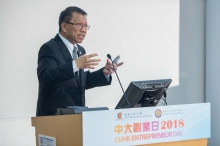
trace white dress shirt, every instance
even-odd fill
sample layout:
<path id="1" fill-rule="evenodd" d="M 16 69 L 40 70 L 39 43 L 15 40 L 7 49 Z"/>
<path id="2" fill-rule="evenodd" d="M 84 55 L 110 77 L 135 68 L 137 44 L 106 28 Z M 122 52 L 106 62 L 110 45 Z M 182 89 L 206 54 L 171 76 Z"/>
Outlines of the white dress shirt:
<path id="1" fill-rule="evenodd" d="M 72 58 L 73 56 L 73 52 L 74 46 L 78 49 L 76 44 L 74 45 L 66 39 L 60 34 L 58 32 L 58 36 L 59 35 L 61 39 L 64 43 L 68 49 L 71 55 Z M 75 60 L 72 61 L 73 71 L 74 73 L 79 70 L 76 65 Z"/>

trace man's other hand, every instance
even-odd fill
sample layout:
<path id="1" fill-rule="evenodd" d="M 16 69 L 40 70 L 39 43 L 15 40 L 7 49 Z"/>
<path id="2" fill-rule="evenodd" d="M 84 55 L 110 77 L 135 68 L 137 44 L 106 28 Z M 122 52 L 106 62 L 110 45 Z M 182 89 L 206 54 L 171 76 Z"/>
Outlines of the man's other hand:
<path id="1" fill-rule="evenodd" d="M 124 64 L 123 63 L 123 62 L 118 63 L 118 64 L 112 64 L 108 58 L 105 66 L 103 70 L 104 75 L 107 76 L 114 73 L 113 65 L 114 65 L 115 70 L 117 70 L 118 67 Z"/>

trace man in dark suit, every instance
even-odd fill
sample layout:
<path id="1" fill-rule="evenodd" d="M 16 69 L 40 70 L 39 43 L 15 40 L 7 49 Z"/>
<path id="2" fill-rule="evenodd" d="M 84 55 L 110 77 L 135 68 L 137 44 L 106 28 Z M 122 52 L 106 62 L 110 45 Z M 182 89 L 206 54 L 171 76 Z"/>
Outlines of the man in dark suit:
<path id="1" fill-rule="evenodd" d="M 69 7 L 62 11 L 59 18 L 59 32 L 54 38 L 42 45 L 39 51 L 38 58 L 38 65 L 37 72 L 39 83 L 39 89 L 37 107 L 37 111 L 36 115 L 39 116 L 55 115 L 58 108 L 65 108 L 68 106 L 85 106 L 85 89 L 89 89 L 94 87 L 110 85 L 112 79 L 111 74 L 114 73 L 113 67 L 110 61 L 107 58 L 107 62 L 105 66 L 97 71 L 93 72 L 88 71 L 88 69 L 93 69 L 98 63 L 101 60 L 92 58 L 99 55 L 97 54 L 93 54 L 87 55 L 83 47 L 77 44 L 82 43 L 90 26 L 87 23 L 87 13 L 83 10 L 77 7 Z M 113 66 L 116 68 L 124 63 L 122 62 Z"/>

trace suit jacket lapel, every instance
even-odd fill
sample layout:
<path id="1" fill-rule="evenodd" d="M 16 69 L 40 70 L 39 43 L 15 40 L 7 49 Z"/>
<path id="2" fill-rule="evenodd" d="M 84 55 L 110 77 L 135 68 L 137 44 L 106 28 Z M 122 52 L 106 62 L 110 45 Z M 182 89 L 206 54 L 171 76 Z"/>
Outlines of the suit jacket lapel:
<path id="1" fill-rule="evenodd" d="M 58 44 L 60 46 L 60 50 L 65 57 L 67 62 L 73 61 L 72 60 L 72 58 L 70 53 L 68 49 L 61 39 L 58 34 L 57 34 L 54 39 Z"/>
<path id="2" fill-rule="evenodd" d="M 60 50 L 65 57 L 67 62 L 72 62 L 72 60 L 73 60 L 71 55 L 68 49 L 64 43 L 61 39 L 58 34 L 57 34 L 54 39 L 58 44 L 60 46 Z M 76 75 L 75 76 L 76 80 L 79 88 L 82 93 L 81 89 L 81 85 L 80 87 L 81 82 L 80 78 Z M 79 76 L 81 74 L 79 71 Z"/>

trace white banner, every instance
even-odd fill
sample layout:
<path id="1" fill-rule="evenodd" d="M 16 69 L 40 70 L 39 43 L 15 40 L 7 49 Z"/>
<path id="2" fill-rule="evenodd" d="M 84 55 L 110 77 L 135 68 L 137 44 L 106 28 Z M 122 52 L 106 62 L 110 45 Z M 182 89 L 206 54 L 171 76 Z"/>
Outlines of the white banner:
<path id="1" fill-rule="evenodd" d="M 117 110 L 104 111 L 84 112 L 83 115 L 83 145 L 86 146 L 99 146 L 97 145 L 114 146 L 137 145 L 155 143 L 167 142 L 185 140 L 205 138 L 210 138 L 210 103 L 201 103 L 199 104 L 176 105 L 172 106 L 163 106 L 140 108 L 123 109 Z"/>

